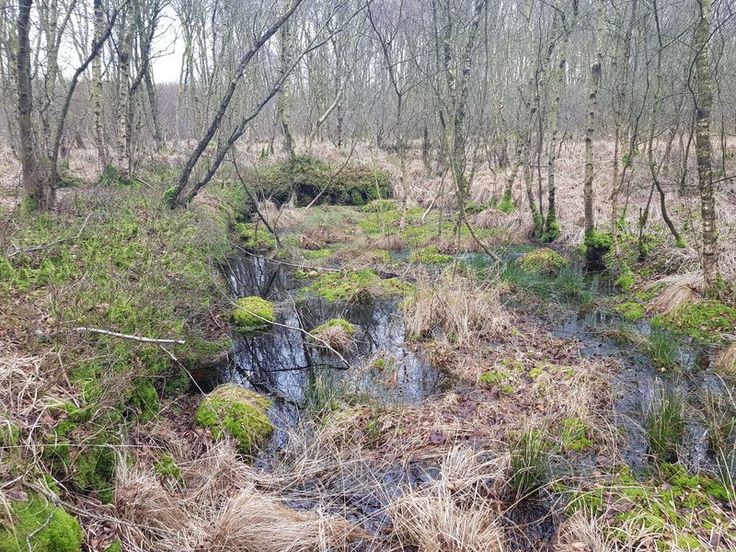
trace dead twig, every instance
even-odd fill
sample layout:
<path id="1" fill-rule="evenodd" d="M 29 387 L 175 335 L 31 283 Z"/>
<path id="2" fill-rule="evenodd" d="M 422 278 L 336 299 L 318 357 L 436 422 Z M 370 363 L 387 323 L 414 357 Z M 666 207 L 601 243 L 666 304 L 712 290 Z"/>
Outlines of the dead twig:
<path id="1" fill-rule="evenodd" d="M 94 333 L 114 337 L 147 343 L 166 344 L 177 344 L 182 345 L 186 343 L 186 340 L 152 338 L 126 334 L 116 332 L 97 328 L 85 327 L 76 327 L 71 330 L 72 331 L 83 333 Z"/>

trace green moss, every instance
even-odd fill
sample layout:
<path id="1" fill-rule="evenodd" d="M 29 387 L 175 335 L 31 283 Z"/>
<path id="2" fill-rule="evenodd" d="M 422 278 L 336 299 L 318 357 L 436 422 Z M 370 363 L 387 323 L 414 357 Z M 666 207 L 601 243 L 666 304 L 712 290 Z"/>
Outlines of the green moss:
<path id="1" fill-rule="evenodd" d="M 340 318 L 335 318 L 329 320 L 313 329 L 310 333 L 318 336 L 324 331 L 330 328 L 339 327 L 346 333 L 351 336 L 352 336 L 356 333 L 356 329 L 354 325 L 348 321 L 344 319 Z"/>
<path id="2" fill-rule="evenodd" d="M 251 453 L 266 440 L 274 429 L 266 413 L 271 404 L 270 400 L 254 392 L 233 384 L 227 384 L 220 386 L 203 398 L 196 412 L 195 420 L 198 424 L 210 430 L 215 439 L 230 437 L 237 441 L 241 450 L 246 453 Z"/>
<path id="3" fill-rule="evenodd" d="M 584 244 L 586 248 L 593 248 L 603 252 L 609 251 L 613 245 L 613 240 L 610 233 L 597 230 L 594 230 L 585 237 Z"/>
<path id="4" fill-rule="evenodd" d="M 120 540 L 116 540 L 111 543 L 105 548 L 104 552 L 123 552 L 123 548 L 122 543 Z"/>
<path id="5" fill-rule="evenodd" d="M 508 379 L 508 375 L 503 371 L 495 369 L 496 370 L 492 370 L 484 372 L 479 376 L 479 383 L 486 385 L 496 385 L 500 384 L 504 382 Z"/>
<path id="6" fill-rule="evenodd" d="M 498 204 L 497 208 L 501 211 L 508 214 L 512 213 L 516 210 L 511 194 L 504 194 L 501 200 Z"/>
<path id="7" fill-rule="evenodd" d="M 550 243 L 556 240 L 560 235 L 561 231 L 559 223 L 554 212 L 550 212 L 547 217 L 545 221 L 545 227 L 540 239 L 546 243 Z"/>
<path id="8" fill-rule="evenodd" d="M 567 418 L 562 421 L 562 430 L 561 439 L 563 448 L 568 451 L 577 452 L 582 452 L 590 448 L 594 444 L 589 437 L 589 428 L 578 418 Z"/>
<path id="9" fill-rule="evenodd" d="M 271 323 L 275 321 L 275 308 L 273 303 L 257 296 L 250 296 L 240 298 L 236 300 L 236 306 L 231 313 L 231 319 L 237 331 L 244 334 L 255 332 L 269 328 Z"/>
<path id="10" fill-rule="evenodd" d="M 162 478 L 171 480 L 178 483 L 183 483 L 183 477 L 181 469 L 176 463 L 171 455 L 166 454 L 154 462 L 154 469 Z"/>
<path id="11" fill-rule="evenodd" d="M 133 181 L 118 170 L 117 168 L 112 165 L 107 165 L 98 179 L 98 185 L 103 186 L 108 186 L 129 185 L 133 184 Z"/>
<path id="12" fill-rule="evenodd" d="M 277 244 L 275 237 L 261 224 L 257 223 L 235 223 L 235 228 L 241 239 L 243 248 L 250 251 L 261 252 L 270 251 L 276 248 Z"/>
<path id="13" fill-rule="evenodd" d="M 325 272 L 319 275 L 306 289 L 318 295 L 331 302 L 339 301 L 362 300 L 367 299 L 376 294 L 383 295 L 403 294 L 408 292 L 412 289 L 411 285 L 404 282 L 397 278 L 380 278 L 377 273 L 369 269 L 355 271 Z"/>
<path id="14" fill-rule="evenodd" d="M 507 384 L 502 384 L 500 387 L 500 391 L 504 394 L 509 395 L 514 394 L 516 390 L 511 384 L 505 383 Z"/>
<path id="15" fill-rule="evenodd" d="M 678 308 L 673 314 L 664 316 L 662 320 L 666 326 L 699 340 L 710 342 L 716 342 L 724 340 L 728 335 L 732 335 L 736 329 L 736 309 L 719 301 L 711 300 L 705 300 L 692 303 L 687 303 Z"/>
<path id="16" fill-rule="evenodd" d="M 177 186 L 171 186 L 165 190 L 163 194 L 163 199 L 162 197 L 164 203 L 169 206 L 173 206 L 177 198 L 177 190 L 178 190 Z"/>
<path id="17" fill-rule="evenodd" d="M 284 161 L 261 169 L 255 179 L 254 189 L 280 204 L 285 203 L 294 197 L 298 206 L 304 206 L 316 199 L 318 203 L 328 203 L 338 205 L 364 205 L 374 200 L 390 197 L 391 189 L 388 174 L 382 169 L 353 164 L 334 167 L 325 161 L 306 155 L 297 155 Z"/>
<path id="18" fill-rule="evenodd" d="M 135 412 L 139 421 L 144 422 L 149 421 L 155 417 L 158 413 L 160 408 L 158 395 L 156 390 L 149 378 L 137 378 L 134 382 L 133 390 L 129 401 L 129 405 Z"/>
<path id="19" fill-rule="evenodd" d="M 41 498 L 33 497 L 26 501 L 12 503 L 10 507 L 10 519 L 8 525 L 0 528 L 0 552 L 25 552 L 29 550 L 36 552 L 81 552 L 84 538 L 82 530 L 77 520 L 59 507 L 54 507 Z"/>
<path id="20" fill-rule="evenodd" d="M 429 246 L 427 247 L 413 250 L 409 256 L 409 261 L 416 264 L 443 264 L 451 262 L 453 259 L 452 255 L 443 254 L 439 252 L 436 246 Z"/>
<path id="21" fill-rule="evenodd" d="M 576 512 L 581 510 L 587 514 L 596 517 L 603 512 L 605 503 L 605 494 L 603 488 L 596 488 L 591 490 L 573 492 L 569 500 L 565 512 L 571 516 Z"/>
<path id="22" fill-rule="evenodd" d="M 644 305 L 635 301 L 629 301 L 617 305 L 613 307 L 613 311 L 622 316 L 627 321 L 632 322 L 636 322 L 644 318 L 646 311 Z"/>
<path id="23" fill-rule="evenodd" d="M 636 277 L 632 270 L 625 264 L 622 267 L 621 272 L 615 283 L 616 286 L 623 290 L 630 290 L 636 283 Z"/>
<path id="24" fill-rule="evenodd" d="M 554 250 L 547 248 L 540 248 L 525 254 L 519 258 L 518 262 L 521 267 L 525 270 L 542 274 L 551 275 L 558 274 L 561 269 L 569 264 L 565 258 Z"/>
<path id="25" fill-rule="evenodd" d="M 17 447 L 20 443 L 20 429 L 18 425 L 11 420 L 5 419 L 0 422 L 0 448 L 6 448 Z"/>
<path id="26" fill-rule="evenodd" d="M 545 370 L 541 367 L 537 366 L 538 367 L 533 367 L 529 372 L 529 376 L 532 380 L 536 380 L 537 379 L 544 374 Z"/>

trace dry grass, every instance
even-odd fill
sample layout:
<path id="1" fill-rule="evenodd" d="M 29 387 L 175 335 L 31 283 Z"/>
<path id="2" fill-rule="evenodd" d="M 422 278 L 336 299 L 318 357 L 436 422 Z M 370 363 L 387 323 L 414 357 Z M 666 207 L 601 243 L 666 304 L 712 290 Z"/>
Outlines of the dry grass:
<path id="1" fill-rule="evenodd" d="M 396 233 L 384 233 L 376 240 L 375 247 L 382 250 L 398 252 L 404 250 L 406 246 L 404 241 L 400 234 Z"/>
<path id="2" fill-rule="evenodd" d="M 492 283 L 483 283 L 465 276 L 453 270 L 447 270 L 436 283 L 426 278 L 419 282 L 415 295 L 406 303 L 406 330 L 409 335 L 419 338 L 431 337 L 434 330 L 441 330 L 450 339 L 457 344 L 468 344 L 482 337 L 486 338 L 495 336 L 508 327 L 510 316 L 502 306 L 499 289 Z"/>
<path id="3" fill-rule="evenodd" d="M 421 552 L 486 552 L 501 551 L 505 549 L 502 529 L 499 522 L 499 503 L 491 498 L 495 494 L 492 487 L 501 479 L 505 464 L 504 459 L 485 460 L 478 454 L 465 447 L 450 450 L 440 463 L 440 475 L 436 480 L 422 488 L 414 489 L 392 502 L 388 509 L 397 535 L 404 545 L 409 545 Z"/>
<path id="4" fill-rule="evenodd" d="M 702 295 L 703 283 L 702 274 L 694 272 L 685 274 L 665 277 L 649 285 L 651 287 L 664 285 L 664 287 L 658 294 L 651 304 L 651 308 L 656 312 L 663 314 L 671 314 L 684 304 L 694 302 L 700 299 Z"/>
<path id="5" fill-rule="evenodd" d="M 257 475 L 241 461 L 230 443 L 220 443 L 210 447 L 182 463 L 182 475 L 187 484 L 181 489 L 166 489 L 152 470 L 141 465 L 129 466 L 123 460 L 118 467 L 115 497 L 116 511 L 120 521 L 119 531 L 126 537 L 126 549 L 153 551 L 189 551 L 202 550 L 227 552 L 302 552 L 322 550 L 348 550 L 352 541 L 366 537 L 365 533 L 346 521 L 326 514 L 319 510 L 297 511 L 285 505 L 283 501 L 256 488 Z"/>
<path id="6" fill-rule="evenodd" d="M 720 353 L 716 360 L 715 367 L 724 377 L 732 381 L 736 381 L 736 342 L 733 342 L 727 349 Z"/>
<path id="7" fill-rule="evenodd" d="M 554 549 L 557 552 L 612 552 L 617 549 L 617 546 L 606 538 L 604 530 L 599 519 L 587 515 L 580 511 L 564 522 L 559 532 L 560 537 Z"/>

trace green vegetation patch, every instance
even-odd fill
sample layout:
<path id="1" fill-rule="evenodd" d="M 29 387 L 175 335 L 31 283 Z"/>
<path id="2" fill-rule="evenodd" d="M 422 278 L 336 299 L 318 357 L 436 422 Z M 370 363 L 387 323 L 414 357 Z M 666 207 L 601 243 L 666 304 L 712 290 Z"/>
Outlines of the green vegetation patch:
<path id="1" fill-rule="evenodd" d="M 523 255 L 519 258 L 518 262 L 521 267 L 526 270 L 549 275 L 553 275 L 558 274 L 561 269 L 569 264 L 567 259 L 552 249 L 546 248 L 540 248 Z"/>
<path id="2" fill-rule="evenodd" d="M 445 264 L 450 262 L 454 259 L 451 255 L 443 254 L 439 252 L 436 246 L 429 246 L 422 248 L 413 250 L 409 256 L 409 262 L 417 264 Z"/>
<path id="3" fill-rule="evenodd" d="M 637 322 L 644 318 L 646 310 L 642 303 L 635 301 L 628 301 L 614 306 L 613 311 L 621 316 L 625 320 L 631 322 Z"/>
<path id="4" fill-rule="evenodd" d="M 380 278 L 375 271 L 368 269 L 353 271 L 325 272 L 318 276 L 306 289 L 318 295 L 331 302 L 339 301 L 364 300 L 376 295 L 389 295 L 404 294 L 412 290 L 412 286 L 398 278 Z"/>
<path id="5" fill-rule="evenodd" d="M 334 328 L 338 328 L 343 331 L 349 336 L 353 336 L 357 331 L 354 325 L 348 321 L 342 318 L 333 318 L 313 329 L 311 333 L 318 336 L 325 331 Z"/>
<path id="6" fill-rule="evenodd" d="M 195 417 L 197 424 L 210 430 L 215 439 L 230 437 L 237 441 L 241 450 L 246 453 L 250 454 L 269 437 L 274 428 L 267 415 L 267 411 L 271 404 L 270 400 L 254 392 L 234 384 L 226 384 L 218 387 L 203 398 L 196 412 Z"/>
<path id="7" fill-rule="evenodd" d="M 33 497 L 28 500 L 11 503 L 9 511 L 3 511 L 0 529 L 0 552 L 25 552 L 29 550 L 36 552 L 81 552 L 84 537 L 81 527 L 77 520 L 62 509 L 51 505 L 43 499 L 38 497 Z M 5 519 L 5 515 L 9 515 L 9 519 Z"/>
<path id="8" fill-rule="evenodd" d="M 169 454 L 165 454 L 155 461 L 154 466 L 155 471 L 163 478 L 178 483 L 183 483 L 183 475 L 180 467 L 176 463 L 173 457 Z"/>
<path id="9" fill-rule="evenodd" d="M 705 300 L 697 302 L 684 304 L 672 314 L 658 317 L 657 321 L 672 329 L 694 338 L 708 342 L 716 342 L 721 341 L 736 331 L 736 308 L 715 300 Z"/>
<path id="10" fill-rule="evenodd" d="M 592 447 L 593 443 L 589 435 L 589 429 L 586 424 L 582 422 L 579 418 L 567 418 L 562 420 L 562 427 L 561 440 L 563 448 L 568 451 L 575 452 L 583 452 Z"/>
<path id="11" fill-rule="evenodd" d="M 242 245 L 246 250 L 258 252 L 270 251 L 276 248 L 277 243 L 274 237 L 263 224 L 255 223 L 249 223 L 237 222 L 234 226 L 242 241 Z"/>
<path id="12" fill-rule="evenodd" d="M 231 320 L 239 333 L 246 334 L 268 329 L 275 320 L 275 305 L 269 301 L 257 296 L 249 296 L 240 298 L 236 300 L 236 306 L 231 312 Z"/>
<path id="13" fill-rule="evenodd" d="M 294 196 L 297 206 L 306 206 L 314 201 L 318 204 L 326 203 L 338 205 L 364 205 L 372 201 L 391 197 L 391 188 L 388 175 L 383 169 L 355 164 L 350 164 L 343 166 L 333 166 L 327 162 L 307 155 L 299 155 L 262 169 L 256 178 L 256 190 L 279 204 L 287 203 Z"/>

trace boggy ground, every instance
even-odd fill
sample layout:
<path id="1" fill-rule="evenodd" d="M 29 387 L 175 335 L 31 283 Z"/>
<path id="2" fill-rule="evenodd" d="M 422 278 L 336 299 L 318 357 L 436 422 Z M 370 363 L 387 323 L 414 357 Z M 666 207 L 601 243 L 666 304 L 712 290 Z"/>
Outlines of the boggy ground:
<path id="1" fill-rule="evenodd" d="M 214 187 L 188 211 L 170 211 L 161 200 L 171 175 L 160 169 L 144 176 L 145 186 L 109 186 L 101 193 L 67 194 L 58 212 L 47 215 L 17 212 L 6 220 L 0 269 L 3 511 L 0 550 L 96 550 L 666 550 L 729 549 L 736 546 L 734 519 L 734 405 L 729 380 L 734 377 L 733 310 L 728 304 L 703 301 L 688 278 L 661 274 L 665 245 L 655 240 L 647 261 L 632 253 L 628 272 L 615 268 L 612 276 L 582 274 L 576 250 L 554 250 L 527 243 L 513 217 L 490 209 L 474 216 L 474 235 L 437 209 L 411 208 L 403 212 L 395 202 L 380 199 L 361 206 L 320 205 L 285 209 L 261 202 L 260 213 L 279 233 L 279 243 L 265 230 L 262 218 L 242 214 L 247 197 L 237 186 Z M 279 398 L 260 388 L 259 395 L 237 393 L 236 407 L 204 401 L 196 385 L 223 371 L 223 354 L 231 348 L 230 331 L 265 333 L 304 292 L 349 313 L 351 303 L 397 302 L 406 346 L 444 374 L 444 383 L 420 402 L 393 401 L 354 386 L 362 370 L 373 370 L 386 388 L 402 384 L 392 359 L 373 350 L 368 356 L 350 354 L 362 331 L 348 320 L 304 328 L 325 357 L 351 359 L 339 379 L 311 378 L 298 422 L 288 428 L 289 438 L 276 449 L 269 445 L 269 415 Z M 237 255 L 272 258 L 299 282 L 297 291 L 274 304 L 236 303 L 219 267 Z M 632 393 L 631 371 L 639 384 L 657 383 L 634 407 L 620 396 Z M 691 431 L 702 437 L 701 455 L 690 454 Z M 146 343 L 130 336 L 173 340 Z M 608 322 L 584 327 L 591 316 Z M 638 364 L 620 353 L 634 350 Z"/>

